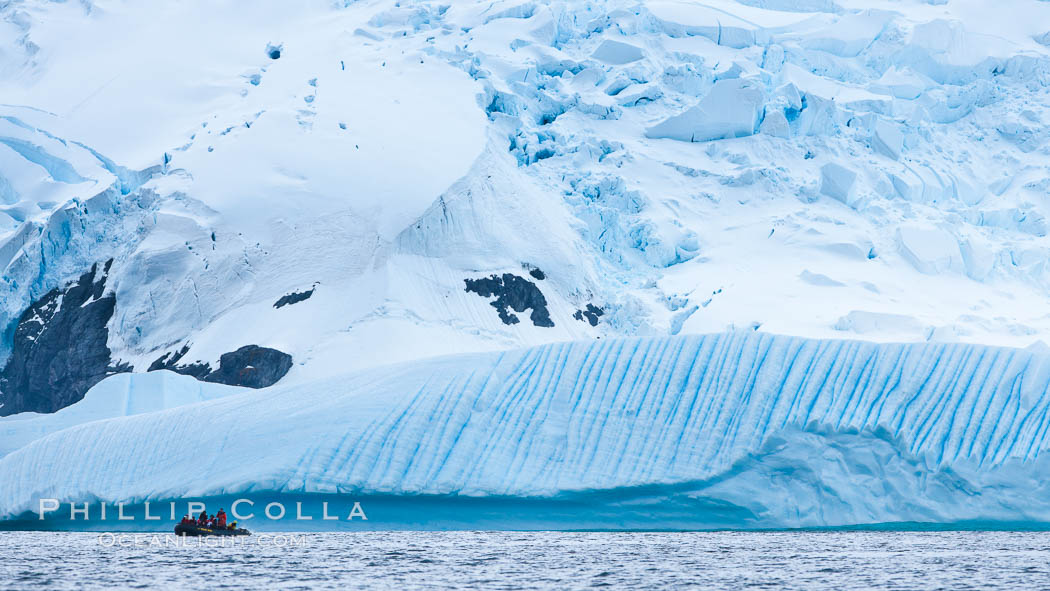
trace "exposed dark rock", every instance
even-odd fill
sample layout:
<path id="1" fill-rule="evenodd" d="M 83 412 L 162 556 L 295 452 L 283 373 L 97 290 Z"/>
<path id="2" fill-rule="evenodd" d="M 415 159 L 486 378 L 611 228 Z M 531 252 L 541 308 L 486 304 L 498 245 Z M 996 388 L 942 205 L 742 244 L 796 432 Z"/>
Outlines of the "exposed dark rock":
<path id="1" fill-rule="evenodd" d="M 149 366 L 147 371 L 153 371 L 165 369 L 178 373 L 191 376 L 199 380 L 204 380 L 211 372 L 210 364 L 197 362 L 185 365 L 179 365 L 178 363 L 185 355 L 189 351 L 189 346 L 187 345 L 178 351 L 166 353 Z"/>
<path id="2" fill-rule="evenodd" d="M 597 326 L 600 319 L 598 318 L 605 314 L 603 308 L 595 306 L 589 302 L 585 309 L 579 310 L 579 309 L 574 313 L 573 317 L 578 320 L 583 321 L 587 321 L 592 326 Z"/>
<path id="3" fill-rule="evenodd" d="M 221 354 L 219 368 L 204 378 L 204 381 L 255 388 L 262 388 L 274 384 L 288 372 L 292 365 L 292 357 L 288 354 L 275 349 L 251 345 L 246 345 L 233 352 Z"/>
<path id="4" fill-rule="evenodd" d="M 165 369 L 193 377 L 202 381 L 254 388 L 262 388 L 272 385 L 278 381 L 288 372 L 292 365 L 292 357 L 288 354 L 275 349 L 251 345 L 246 345 L 233 352 L 226 353 L 220 356 L 218 369 L 212 370 L 210 364 L 198 362 L 182 365 L 178 363 L 188 351 L 190 347 L 184 346 L 180 351 L 167 353 L 150 365 L 148 371 Z"/>
<path id="5" fill-rule="evenodd" d="M 520 319 L 510 311 L 521 313 L 528 309 L 532 310 L 530 318 L 535 326 L 546 327 L 554 326 L 549 314 L 545 297 L 535 284 L 525 279 L 506 272 L 502 276 L 496 275 L 479 279 L 465 279 L 466 291 L 475 293 L 483 297 L 496 297 L 490 304 L 497 310 L 502 323 L 509 325 L 516 324 Z"/>
<path id="6" fill-rule="evenodd" d="M 545 276 L 544 272 L 540 269 L 535 267 L 529 270 L 529 275 L 538 280 L 544 280 Z"/>
<path id="7" fill-rule="evenodd" d="M 294 292 L 284 295 L 275 302 L 273 306 L 275 308 L 280 308 L 287 305 L 295 304 L 310 298 L 314 294 L 315 287 L 312 287 L 310 290 L 301 292 Z"/>
<path id="8" fill-rule="evenodd" d="M 112 264 L 112 260 L 105 262 L 100 274 L 97 264 L 75 282 L 63 288 L 53 289 L 32 304 L 20 317 L 14 334 L 11 355 L 0 374 L 0 417 L 27 411 L 51 413 L 79 401 L 91 387 L 109 375 L 130 371 L 131 367 L 125 364 L 113 364 L 107 343 L 108 331 L 106 326 L 114 311 L 115 297 L 112 293 L 104 295 L 105 281 Z"/>

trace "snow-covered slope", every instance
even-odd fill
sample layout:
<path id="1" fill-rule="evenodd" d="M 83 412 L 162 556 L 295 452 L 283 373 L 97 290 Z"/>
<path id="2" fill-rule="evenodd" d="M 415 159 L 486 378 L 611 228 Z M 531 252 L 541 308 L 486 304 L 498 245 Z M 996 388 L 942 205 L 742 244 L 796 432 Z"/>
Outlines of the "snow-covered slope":
<path id="1" fill-rule="evenodd" d="M 0 516 L 36 510 L 38 497 L 135 502 L 244 494 L 340 493 L 367 504 L 370 496 L 404 497 L 407 505 L 426 502 L 418 494 L 543 501 L 590 493 L 593 505 L 617 505 L 638 513 L 641 525 L 668 526 L 663 514 L 678 506 L 690 524 L 726 524 L 725 514 L 736 515 L 734 526 L 816 526 L 895 521 L 1050 521 L 1050 493 L 1042 476 L 1050 446 L 1050 356 L 1018 350 L 956 344 L 884 345 L 853 341 L 818 341 L 741 332 L 701 337 L 668 337 L 550 345 L 511 352 L 453 356 L 382 370 L 367 370 L 338 379 L 226 396 L 218 400 L 85 424 L 41 438 L 0 460 Z M 391 511 L 371 516 L 378 527 L 398 526 L 401 515 Z M 588 507 L 561 527 L 591 525 Z M 718 506 L 719 521 L 704 510 Z"/>
<path id="2" fill-rule="evenodd" d="M 26 412 L 0 418 L 0 457 L 48 434 L 81 424 L 116 417 L 148 413 L 243 392 L 244 388 L 215 384 L 206 384 L 188 376 L 183 376 L 167 371 L 155 371 L 143 375 L 121 374 L 103 380 L 89 390 L 83 400 L 50 414 Z"/>
<path id="3" fill-rule="evenodd" d="M 248 10 L 236 2 L 176 3 L 158 7 L 117 0 L 68 3 L 19 0 L 0 7 L 0 190 L 2 357 L 9 354 L 16 321 L 31 302 L 105 260 L 115 259 L 106 289 L 117 296 L 107 338 L 113 361 L 143 371 L 161 356 L 188 347 L 180 363 L 217 363 L 220 355 L 250 343 L 287 352 L 295 360 L 288 381 L 453 351 L 478 351 L 607 335 L 707 332 L 734 326 L 816 337 L 857 336 L 872 340 L 951 340 L 1026 346 L 1050 332 L 1046 300 L 1047 117 L 1049 4 L 1032 0 L 993 5 L 976 0 L 881 2 L 588 1 L 584 2 L 259 2 Z M 546 308 L 552 326 L 530 323 L 528 306 L 500 316 L 486 297 L 464 290 L 464 281 L 508 273 L 535 285 L 519 296 Z M 311 299 L 276 308 L 281 296 L 312 290 Z M 584 316 L 590 304 L 604 315 Z"/>

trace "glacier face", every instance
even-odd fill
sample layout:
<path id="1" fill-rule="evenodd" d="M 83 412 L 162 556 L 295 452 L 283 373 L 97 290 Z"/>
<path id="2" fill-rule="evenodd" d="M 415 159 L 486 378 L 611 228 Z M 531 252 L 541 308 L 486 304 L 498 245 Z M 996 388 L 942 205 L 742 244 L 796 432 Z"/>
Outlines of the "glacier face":
<path id="1" fill-rule="evenodd" d="M 487 499 L 556 500 L 589 494 L 589 505 L 645 506 L 636 526 L 704 525 L 704 512 L 719 507 L 718 526 L 781 527 L 912 521 L 951 522 L 965 520 L 1050 522 L 1050 493 L 1040 475 L 1046 464 L 1050 418 L 1050 356 L 1029 351 L 962 344 L 890 344 L 781 337 L 747 331 L 703 336 L 625 339 L 555 344 L 507 352 L 451 356 L 380 370 L 363 370 L 338 379 L 239 394 L 149 413 L 89 422 L 44 436 L 0 459 L 0 513 L 9 517 L 36 509 L 38 497 L 140 501 L 270 492 L 276 494 L 328 493 L 364 497 Z M 561 526 L 602 525 L 584 509 L 578 522 L 567 514 Z"/>

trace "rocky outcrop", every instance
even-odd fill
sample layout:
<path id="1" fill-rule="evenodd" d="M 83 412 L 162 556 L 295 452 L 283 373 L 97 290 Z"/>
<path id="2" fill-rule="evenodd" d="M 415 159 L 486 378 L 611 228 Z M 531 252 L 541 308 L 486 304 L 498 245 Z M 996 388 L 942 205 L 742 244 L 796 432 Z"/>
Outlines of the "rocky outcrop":
<path id="1" fill-rule="evenodd" d="M 185 345 L 180 350 L 166 353 L 155 361 L 148 367 L 147 371 L 168 370 L 193 377 L 199 380 L 204 380 L 212 371 L 210 365 L 206 363 L 196 362 L 188 364 L 181 364 L 179 363 L 189 350 L 189 345 Z"/>
<path id="2" fill-rule="evenodd" d="M 316 286 L 306 291 L 298 292 L 292 292 L 283 296 L 276 301 L 273 306 L 276 310 L 287 305 L 292 305 L 309 299 L 314 293 Z"/>
<path id="3" fill-rule="evenodd" d="M 107 376 L 133 370 L 130 365 L 113 360 L 108 344 L 109 332 L 107 326 L 114 313 L 116 298 L 112 292 L 106 293 L 106 283 L 113 261 L 94 265 L 74 282 L 64 287 L 53 289 L 35 301 L 21 314 L 14 332 L 10 356 L 0 373 L 0 417 L 25 412 L 51 413 L 78 402 L 90 388 Z M 220 356 L 218 369 L 206 363 L 179 364 L 189 347 L 166 354 L 151 365 L 149 370 L 168 369 L 205 381 L 256 388 L 269 386 L 281 379 L 291 368 L 292 356 L 278 350 L 254 345 L 248 345 Z M 310 295 L 294 294 L 302 300 Z"/>
<path id="4" fill-rule="evenodd" d="M 584 309 L 578 309 L 573 315 L 574 319 L 587 322 L 592 326 L 597 326 L 599 322 L 599 318 L 604 315 L 604 309 L 595 305 L 588 303 Z"/>
<path id="5" fill-rule="evenodd" d="M 505 273 L 501 276 L 497 275 L 479 279 L 465 279 L 466 291 L 475 293 L 483 297 L 495 297 L 496 299 L 489 304 L 497 310 L 500 320 L 507 325 L 517 324 L 520 320 L 513 312 L 522 313 L 531 308 L 530 319 L 536 327 L 553 327 L 545 297 L 533 282 L 509 273 Z"/>
<path id="6" fill-rule="evenodd" d="M 531 268 L 529 271 L 530 276 L 538 280 L 543 280 L 547 277 L 542 270 L 538 268 Z"/>
<path id="7" fill-rule="evenodd" d="M 45 413 L 53 412 L 81 400 L 89 389 L 108 375 L 132 370 L 130 366 L 113 362 L 109 348 L 107 324 L 112 316 L 116 301 L 113 293 L 105 294 L 105 282 L 112 264 L 112 259 L 101 267 L 94 265 L 75 282 L 63 288 L 53 289 L 33 303 L 20 317 L 14 335 L 11 354 L 0 375 L 0 416 L 29 411 Z"/>
<path id="8" fill-rule="evenodd" d="M 202 381 L 254 388 L 268 387 L 281 379 L 290 370 L 293 358 L 288 354 L 275 349 L 253 345 L 246 345 L 234 351 L 221 355 L 218 368 L 213 370 L 208 363 L 197 362 L 186 364 L 178 363 L 188 353 L 189 347 L 185 346 L 177 352 L 170 352 L 153 362 L 147 370 L 152 371 L 165 369 L 193 377 Z"/>
<path id="9" fill-rule="evenodd" d="M 219 367 L 203 379 L 206 381 L 255 388 L 267 387 L 275 383 L 288 372 L 292 364 L 292 357 L 288 354 L 275 349 L 251 345 L 246 345 L 232 352 L 226 353 L 220 356 Z"/>

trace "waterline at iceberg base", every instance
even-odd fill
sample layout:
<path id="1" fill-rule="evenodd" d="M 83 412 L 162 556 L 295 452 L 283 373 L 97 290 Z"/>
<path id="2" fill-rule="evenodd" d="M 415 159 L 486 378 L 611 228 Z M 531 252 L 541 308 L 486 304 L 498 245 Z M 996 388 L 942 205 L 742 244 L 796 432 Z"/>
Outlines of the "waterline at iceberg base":
<path id="1" fill-rule="evenodd" d="M 240 393 L 157 411 L 84 423 L 39 438 L 0 458 L 0 512 L 9 528 L 31 527 L 40 499 L 153 501 L 213 499 L 220 504 L 245 495 L 315 508 L 325 498 L 341 506 L 360 501 L 369 519 L 330 521 L 332 528 L 666 529 L 820 527 L 897 523 L 1050 524 L 1050 493 L 1044 480 L 1050 424 L 1050 356 L 1039 352 L 961 344 L 894 344 L 806 339 L 742 332 L 700 336 L 562 343 L 503 353 L 461 355 L 357 372 L 330 380 Z M 287 530 L 327 527 L 317 520 L 299 528 L 273 521 Z M 157 530 L 156 522 L 132 521 L 128 527 Z M 58 520 L 52 527 L 86 528 L 84 523 Z M 258 517 L 249 526 L 270 527 Z"/>

